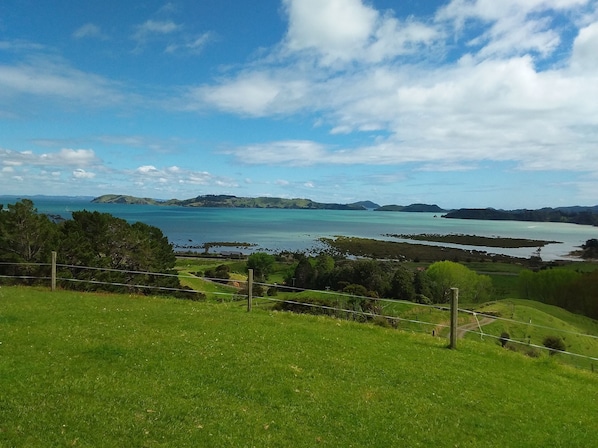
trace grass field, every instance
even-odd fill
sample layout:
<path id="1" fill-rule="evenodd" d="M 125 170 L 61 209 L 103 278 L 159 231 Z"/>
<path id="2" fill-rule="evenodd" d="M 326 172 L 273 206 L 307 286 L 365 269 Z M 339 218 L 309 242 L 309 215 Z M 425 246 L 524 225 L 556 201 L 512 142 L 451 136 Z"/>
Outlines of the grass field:
<path id="1" fill-rule="evenodd" d="M 464 340 L 458 350 L 448 350 L 443 339 L 328 318 L 275 312 L 259 309 L 247 314 L 243 303 L 196 302 L 150 297 L 69 292 L 20 287 L 0 287 L 0 447 L 117 447 L 282 447 L 342 446 L 477 447 L 588 447 L 597 446 L 598 375 L 560 365 L 547 356 L 532 359 L 490 344 Z"/>

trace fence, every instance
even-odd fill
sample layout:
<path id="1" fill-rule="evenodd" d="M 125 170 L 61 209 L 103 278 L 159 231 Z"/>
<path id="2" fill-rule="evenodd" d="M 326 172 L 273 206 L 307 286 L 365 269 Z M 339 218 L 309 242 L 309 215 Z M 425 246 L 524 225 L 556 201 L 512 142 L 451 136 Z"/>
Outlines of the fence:
<path id="1" fill-rule="evenodd" d="M 530 322 L 523 322 L 503 317 L 480 313 L 458 307 L 458 288 L 452 288 L 449 306 L 423 304 L 399 300 L 360 296 L 332 291 L 317 291 L 266 283 L 254 282 L 253 270 L 249 269 L 247 281 L 239 280 L 237 284 L 246 284 L 242 291 L 230 292 L 210 292 L 215 296 L 231 300 L 245 300 L 247 304 L 247 311 L 251 312 L 256 306 L 294 305 L 301 308 L 317 310 L 318 314 L 328 314 L 339 317 L 367 320 L 381 320 L 394 323 L 396 327 L 415 332 L 423 332 L 434 336 L 449 337 L 449 348 L 457 348 L 458 340 L 468 334 L 495 340 L 504 346 L 508 343 L 523 346 L 529 349 L 543 350 L 585 360 L 589 368 L 594 372 L 594 363 L 598 361 L 598 357 L 581 354 L 533 343 L 529 340 L 494 335 L 483 331 L 483 326 L 496 321 L 528 327 L 534 327 L 554 333 L 587 338 L 598 342 L 598 336 L 546 326 Z M 0 262 L 0 265 L 45 267 L 50 275 L 0 275 L 0 279 L 24 280 L 40 282 L 49 282 L 51 291 L 56 291 L 58 282 L 86 283 L 97 286 L 123 287 L 149 291 L 159 291 L 169 293 L 204 294 L 200 290 L 104 281 L 92 279 L 80 279 L 69 277 L 58 277 L 58 268 L 109 272 L 160 277 L 175 277 L 179 279 L 199 279 L 210 282 L 222 282 L 223 279 L 151 272 L 123 270 L 61 264 L 57 264 L 54 252 L 51 264 L 33 263 L 14 263 Z M 293 298 L 286 297 L 281 299 L 275 296 L 254 296 L 255 286 L 270 289 L 279 290 L 292 294 Z M 328 304 L 314 303 L 301 299 L 300 295 L 308 293 L 331 297 Z M 396 310 L 397 306 L 409 307 L 412 313 L 415 308 L 425 311 L 416 313 L 414 317 L 409 317 L 409 313 L 401 316 Z M 426 321 L 418 317 L 427 313 L 436 315 L 434 321 Z M 378 306 L 368 309 L 360 305 L 369 302 L 374 302 Z M 420 327 L 428 329 L 424 331 L 416 330 Z M 394 310 L 394 314 L 383 311 Z M 347 304 L 355 305 L 350 308 Z M 439 313 L 444 316 L 439 318 Z"/>

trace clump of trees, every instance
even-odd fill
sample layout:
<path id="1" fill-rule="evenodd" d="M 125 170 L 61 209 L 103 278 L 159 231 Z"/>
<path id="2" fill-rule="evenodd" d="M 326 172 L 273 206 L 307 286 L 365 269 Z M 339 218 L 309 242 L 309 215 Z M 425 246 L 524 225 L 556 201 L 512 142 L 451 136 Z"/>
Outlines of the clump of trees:
<path id="1" fill-rule="evenodd" d="M 569 269 L 562 269 L 556 268 L 537 271 L 525 270 L 519 274 L 519 282 L 520 296 L 526 299 L 538 301 L 563 308 L 574 313 L 581 314 L 598 320 L 598 270 L 588 273 L 582 273 Z"/>
<path id="2" fill-rule="evenodd" d="M 181 288 L 174 267 L 176 259 L 172 246 L 158 228 L 138 222 L 133 224 L 106 213 L 83 211 L 73 212 L 72 219 L 56 222 L 45 215 L 37 213 L 32 201 L 25 199 L 6 208 L 0 207 L 0 258 L 2 262 L 0 270 L 5 282 L 14 280 L 17 276 L 22 281 L 32 284 L 50 276 L 51 251 L 57 251 L 57 276 L 65 280 L 59 281 L 62 287 L 70 289 L 147 292 L 155 293 L 166 292 L 174 295 L 172 290 Z M 148 286 L 160 288 L 149 289 L 141 286 Z"/>
<path id="3" fill-rule="evenodd" d="M 447 261 L 434 263 L 426 270 L 410 270 L 400 263 L 368 259 L 358 260 L 336 259 L 325 253 L 314 257 L 299 255 L 299 260 L 294 270 L 290 271 L 285 280 L 285 284 L 307 289 L 330 289 L 373 298 L 384 297 L 426 303 L 445 303 L 449 300 L 450 287 L 460 287 L 460 297 L 469 302 L 480 302 L 488 299 L 492 289 L 492 282 L 488 276 L 480 275 L 458 263 Z"/>

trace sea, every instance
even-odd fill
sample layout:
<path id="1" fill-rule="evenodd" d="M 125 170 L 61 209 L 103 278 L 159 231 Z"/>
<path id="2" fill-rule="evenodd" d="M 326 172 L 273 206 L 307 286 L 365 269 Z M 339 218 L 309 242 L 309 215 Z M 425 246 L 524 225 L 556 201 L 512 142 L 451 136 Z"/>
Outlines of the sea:
<path id="1" fill-rule="evenodd" d="M 326 247 L 319 238 L 333 238 L 337 236 L 350 236 L 422 244 L 440 245 L 525 258 L 537 254 L 538 247 L 516 249 L 432 243 L 392 237 L 387 235 L 446 234 L 475 235 L 489 237 L 522 238 L 557 242 L 542 247 L 539 254 L 544 261 L 576 259 L 569 254 L 591 238 L 598 238 L 598 227 L 563 223 L 447 219 L 440 213 L 388 212 L 340 210 L 311 210 L 232 208 L 195 208 L 191 207 L 93 203 L 91 197 L 59 197 L 35 196 L 27 198 L 32 200 L 38 212 L 70 219 L 73 211 L 84 210 L 108 213 L 132 223 L 139 221 L 159 228 L 177 250 L 194 250 L 200 252 L 204 243 L 221 242 L 248 243 L 249 247 L 227 247 L 223 249 L 246 253 L 261 251 L 273 252 L 288 251 L 315 252 Z M 0 196 L 0 204 L 13 204 L 21 198 Z"/>

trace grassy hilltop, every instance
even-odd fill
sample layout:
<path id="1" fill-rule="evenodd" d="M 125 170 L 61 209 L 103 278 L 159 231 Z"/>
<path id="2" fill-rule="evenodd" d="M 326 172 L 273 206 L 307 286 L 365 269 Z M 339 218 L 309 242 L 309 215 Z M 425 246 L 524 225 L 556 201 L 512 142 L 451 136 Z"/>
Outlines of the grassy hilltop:
<path id="1" fill-rule="evenodd" d="M 0 446 L 52 447 L 57 446 L 143 446 L 147 447 L 234 446 L 330 446 L 462 446 L 473 447 L 537 446 L 596 447 L 595 419 L 598 414 L 598 379 L 594 373 L 563 367 L 548 357 L 528 358 L 493 345 L 464 339 L 456 351 L 448 350 L 444 339 L 322 317 L 273 312 L 258 307 L 248 314 L 242 304 L 197 302 L 138 296 L 83 293 L 3 286 L 0 290 L 0 391 Z"/>

